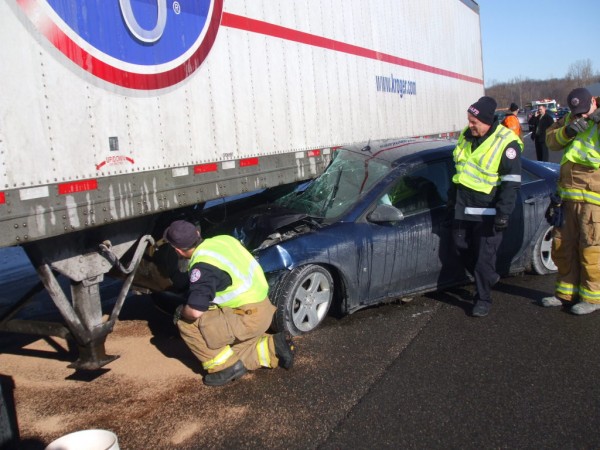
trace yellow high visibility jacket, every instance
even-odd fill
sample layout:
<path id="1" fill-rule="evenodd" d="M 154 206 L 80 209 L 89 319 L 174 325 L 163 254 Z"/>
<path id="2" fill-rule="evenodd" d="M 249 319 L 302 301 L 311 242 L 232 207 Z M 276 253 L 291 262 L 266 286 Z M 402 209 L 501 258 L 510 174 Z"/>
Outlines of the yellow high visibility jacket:
<path id="1" fill-rule="evenodd" d="M 223 235 L 204 240 L 195 250 L 189 262 L 190 269 L 196 264 L 202 262 L 212 265 L 228 273 L 232 280 L 232 284 L 224 290 L 217 293 L 213 302 L 220 307 L 236 308 L 246 304 L 257 303 L 265 299 L 268 293 L 268 285 L 263 270 L 251 254 L 243 247 L 239 241 L 230 236 Z"/>
<path id="2" fill-rule="evenodd" d="M 589 127 L 584 132 L 577 134 L 575 138 L 566 147 L 561 163 L 568 161 L 597 169 L 600 167 L 600 136 L 598 126 L 594 121 L 588 120 Z M 567 118 L 566 123 L 569 123 Z"/>
<path id="3" fill-rule="evenodd" d="M 471 143 L 465 137 L 465 132 L 469 129 L 466 127 L 462 132 L 453 153 L 457 172 L 453 178 L 453 182 L 464 186 L 479 192 L 489 194 L 493 189 L 501 183 L 498 171 L 503 152 L 508 144 L 515 140 L 517 140 L 522 152 L 524 147 L 523 143 L 519 137 L 515 135 L 512 131 L 501 125 L 499 125 L 493 134 L 488 138 L 473 152 L 471 150 Z"/>

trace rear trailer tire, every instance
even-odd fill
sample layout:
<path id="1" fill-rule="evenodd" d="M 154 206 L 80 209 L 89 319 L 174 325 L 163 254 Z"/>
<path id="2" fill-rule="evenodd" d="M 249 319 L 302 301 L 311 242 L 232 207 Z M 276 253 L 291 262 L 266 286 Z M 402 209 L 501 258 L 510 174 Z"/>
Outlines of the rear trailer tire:
<path id="1" fill-rule="evenodd" d="M 537 240 L 534 247 L 532 257 L 532 267 L 535 273 L 541 275 L 551 274 L 557 272 L 557 268 L 551 257 L 552 241 L 552 235 L 553 227 L 548 225 L 540 235 Z"/>
<path id="2" fill-rule="evenodd" d="M 285 275 L 279 283 L 275 291 L 273 301 L 277 309 L 275 316 L 275 328 L 279 331 L 286 331 L 295 336 L 312 331 L 324 320 L 332 303 L 334 288 L 334 281 L 328 270 L 318 265 L 306 265 L 294 269 Z"/>

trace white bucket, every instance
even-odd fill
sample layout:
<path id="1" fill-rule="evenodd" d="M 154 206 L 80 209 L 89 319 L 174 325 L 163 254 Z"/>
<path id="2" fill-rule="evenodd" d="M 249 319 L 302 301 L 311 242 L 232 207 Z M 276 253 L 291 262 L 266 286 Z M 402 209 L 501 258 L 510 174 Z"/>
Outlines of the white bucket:
<path id="1" fill-rule="evenodd" d="M 112 432 L 105 430 L 95 429 L 93 430 L 86 430 L 74 432 L 61 437 L 48 445 L 45 450 L 119 450 L 118 440 L 116 435 Z"/>

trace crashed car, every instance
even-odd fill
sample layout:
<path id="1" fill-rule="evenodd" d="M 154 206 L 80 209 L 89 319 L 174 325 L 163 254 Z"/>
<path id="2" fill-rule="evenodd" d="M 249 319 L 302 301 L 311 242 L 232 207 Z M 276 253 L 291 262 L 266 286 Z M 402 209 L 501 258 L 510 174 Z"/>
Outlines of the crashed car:
<path id="1" fill-rule="evenodd" d="M 270 286 L 269 298 L 277 307 L 273 328 L 296 335 L 313 331 L 323 321 L 331 307 L 344 315 L 378 303 L 401 299 L 470 282 L 470 279 L 453 248 L 450 228 L 445 220 L 447 195 L 454 169 L 452 154 L 455 142 L 446 140 L 388 140 L 338 149 L 326 171 L 312 182 L 251 208 L 230 205 L 226 215 L 222 206 L 199 211 L 186 218 L 200 225 L 204 237 L 226 233 L 237 237 L 255 256 L 264 270 Z M 522 159 L 522 188 L 498 254 L 497 269 L 502 276 L 530 271 L 540 274 L 552 273 L 557 270 L 550 256 L 551 228 L 544 216 L 557 182 L 558 165 Z"/>

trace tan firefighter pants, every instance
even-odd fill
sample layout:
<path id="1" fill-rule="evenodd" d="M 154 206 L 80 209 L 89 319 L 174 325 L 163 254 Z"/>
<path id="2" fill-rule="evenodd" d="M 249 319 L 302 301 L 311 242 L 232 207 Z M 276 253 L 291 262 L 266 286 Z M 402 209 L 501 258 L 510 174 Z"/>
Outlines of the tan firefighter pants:
<path id="1" fill-rule="evenodd" d="M 600 206 L 584 203 L 565 201 L 563 205 L 564 223 L 561 228 L 554 228 L 553 239 L 552 257 L 558 269 L 555 296 L 567 301 L 573 301 L 578 299 L 591 303 L 600 303 Z"/>
<path id="2" fill-rule="evenodd" d="M 177 325 L 183 339 L 193 353 L 202 363 L 205 370 L 209 373 L 216 372 L 228 368 L 240 360 L 248 370 L 253 370 L 263 367 L 277 367 L 278 361 L 275 352 L 272 336 L 265 333 L 271 324 L 274 313 L 276 309 L 266 297 L 262 302 L 245 305 L 238 308 L 218 308 L 214 307 L 203 313 L 200 318 L 191 323 L 184 320 L 179 320 Z"/>

